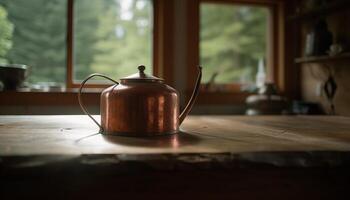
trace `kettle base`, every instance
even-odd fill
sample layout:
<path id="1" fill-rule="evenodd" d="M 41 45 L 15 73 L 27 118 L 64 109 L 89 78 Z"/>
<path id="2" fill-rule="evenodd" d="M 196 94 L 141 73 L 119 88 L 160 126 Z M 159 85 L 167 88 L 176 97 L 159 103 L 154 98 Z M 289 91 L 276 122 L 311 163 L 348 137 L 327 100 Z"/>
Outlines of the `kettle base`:
<path id="1" fill-rule="evenodd" d="M 105 131 L 101 132 L 100 133 L 104 135 L 120 136 L 131 137 L 145 137 L 160 136 L 171 135 L 176 134 L 180 132 L 179 130 L 175 130 L 177 131 L 167 132 L 109 132 Z"/>

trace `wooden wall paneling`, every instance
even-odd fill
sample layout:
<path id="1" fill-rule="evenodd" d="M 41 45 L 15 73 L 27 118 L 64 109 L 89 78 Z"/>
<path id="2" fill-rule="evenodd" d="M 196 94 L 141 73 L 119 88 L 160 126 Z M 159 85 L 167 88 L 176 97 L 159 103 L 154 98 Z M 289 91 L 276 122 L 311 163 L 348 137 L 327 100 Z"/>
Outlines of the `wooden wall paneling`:
<path id="1" fill-rule="evenodd" d="M 187 100 L 190 97 L 195 84 L 197 71 L 197 67 L 199 64 L 199 25 L 200 21 L 199 16 L 199 6 L 200 0 L 190 0 L 192 1 L 187 1 L 187 8 L 186 12 L 187 18 L 187 45 L 187 79 L 186 77 L 187 83 L 186 96 Z"/>
<path id="2" fill-rule="evenodd" d="M 291 16 L 294 12 L 296 4 L 296 1 L 287 1 L 279 6 L 278 13 L 278 19 L 279 49 L 280 53 L 278 63 L 278 84 L 279 88 L 285 95 L 291 99 L 300 99 L 300 70 L 297 65 L 294 64 L 294 58 L 297 57 L 297 53 L 300 46 L 299 42 L 301 38 L 299 32 L 300 27 L 299 22 L 295 21 L 291 21 L 287 20 L 288 16 Z"/>
<path id="3" fill-rule="evenodd" d="M 174 47 L 173 43 L 174 33 L 174 0 L 154 0 L 154 32 L 153 47 L 154 45 L 153 57 L 154 73 L 155 75 L 163 78 L 167 84 L 174 85 L 174 56 L 173 58 L 174 52 L 173 47 Z"/>
<path id="4" fill-rule="evenodd" d="M 73 69 L 73 33 L 74 25 L 73 21 L 74 9 L 74 0 L 67 0 L 67 18 L 66 47 L 66 86 L 67 88 L 71 88 L 74 87 L 73 78 L 74 80 Z"/>

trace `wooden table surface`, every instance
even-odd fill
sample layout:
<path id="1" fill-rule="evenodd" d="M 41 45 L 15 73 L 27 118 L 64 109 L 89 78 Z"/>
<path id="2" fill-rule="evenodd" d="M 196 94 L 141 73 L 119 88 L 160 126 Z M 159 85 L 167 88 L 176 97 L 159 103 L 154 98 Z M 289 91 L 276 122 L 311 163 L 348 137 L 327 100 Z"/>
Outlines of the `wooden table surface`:
<path id="1" fill-rule="evenodd" d="M 259 116 L 255 117 L 243 116 L 189 116 L 181 127 L 182 132 L 178 135 L 140 138 L 117 136 L 109 136 L 98 134 L 98 127 L 86 116 L 0 116 L 0 155 L 66 154 L 149 154 L 172 153 L 229 153 L 279 151 L 309 151 L 313 150 L 324 151 L 350 151 L 350 118 L 344 117 L 314 116 Z"/>
<path id="2" fill-rule="evenodd" d="M 152 197 L 155 199 L 189 199 L 234 199 L 324 199 L 349 199 L 350 175 L 350 118 L 337 116 L 258 116 L 254 117 L 242 116 L 189 116 L 181 127 L 182 133 L 175 135 L 158 137 L 138 138 L 100 135 L 98 129 L 87 116 L 0 116 L 0 191 L 6 199 L 17 198 L 69 199 L 134 198 Z"/>
<path id="3" fill-rule="evenodd" d="M 100 135 L 96 126 L 87 116 L 79 115 L 74 116 L 60 115 L 57 116 L 0 116 L 0 156 L 17 156 L 54 154 L 58 155 L 121 154 L 125 155 L 162 154 L 221 154 L 277 156 L 297 152 L 305 153 L 310 152 L 348 152 L 350 148 L 350 118 L 337 116 L 258 116 L 254 117 L 244 116 L 190 116 L 186 119 L 181 127 L 182 133 L 170 136 L 148 137 L 141 138 Z"/>

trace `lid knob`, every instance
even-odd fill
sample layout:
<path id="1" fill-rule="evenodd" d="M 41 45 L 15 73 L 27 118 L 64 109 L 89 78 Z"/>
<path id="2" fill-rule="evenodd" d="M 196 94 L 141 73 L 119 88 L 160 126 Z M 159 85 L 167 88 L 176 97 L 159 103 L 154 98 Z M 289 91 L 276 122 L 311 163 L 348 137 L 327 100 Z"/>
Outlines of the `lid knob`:
<path id="1" fill-rule="evenodd" d="M 139 67 L 138 65 L 138 69 L 140 73 L 144 73 L 145 67 L 144 65 L 140 65 Z"/>
<path id="2" fill-rule="evenodd" d="M 140 65 L 139 67 L 138 65 L 139 75 L 141 78 L 147 77 L 146 76 L 145 72 L 144 74 L 145 66 L 144 65 Z"/>

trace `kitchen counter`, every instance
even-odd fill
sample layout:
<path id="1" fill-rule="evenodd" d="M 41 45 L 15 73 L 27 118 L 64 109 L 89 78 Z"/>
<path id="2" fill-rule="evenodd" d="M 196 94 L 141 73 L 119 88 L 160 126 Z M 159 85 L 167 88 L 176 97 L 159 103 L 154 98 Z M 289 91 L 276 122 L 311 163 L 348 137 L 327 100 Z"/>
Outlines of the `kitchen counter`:
<path id="1" fill-rule="evenodd" d="M 140 138 L 100 135 L 97 126 L 86 116 L 71 116 L 58 115 L 54 116 L 0 116 L 0 186 L 4 189 L 6 195 L 18 197 L 44 197 L 57 193 L 57 198 L 110 197 L 117 194 L 121 197 L 142 197 L 149 194 L 156 199 L 172 193 L 167 199 L 175 199 L 187 197 L 231 199 L 235 197 L 254 199 L 266 196 L 270 199 L 294 199 L 302 197 L 310 199 L 337 198 L 350 197 L 347 190 L 350 186 L 350 118 L 337 116 L 189 116 L 181 127 L 181 133 L 176 135 Z M 34 187 L 41 187 L 40 192 L 33 192 Z"/>

